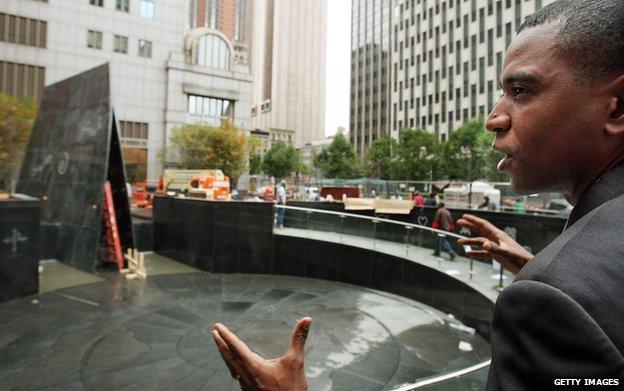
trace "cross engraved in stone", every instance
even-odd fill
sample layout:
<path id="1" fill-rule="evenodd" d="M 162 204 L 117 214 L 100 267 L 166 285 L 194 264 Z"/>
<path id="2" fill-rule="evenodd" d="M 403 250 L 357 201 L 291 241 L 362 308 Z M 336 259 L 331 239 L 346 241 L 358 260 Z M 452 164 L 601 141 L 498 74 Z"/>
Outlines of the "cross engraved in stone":
<path id="1" fill-rule="evenodd" d="M 12 254 L 15 254 L 17 251 L 17 246 L 19 242 L 25 242 L 29 239 L 26 237 L 22 236 L 21 232 L 18 229 L 14 228 L 12 230 L 12 236 L 4 239 L 3 243 L 7 244 L 11 244 L 12 248 Z"/>

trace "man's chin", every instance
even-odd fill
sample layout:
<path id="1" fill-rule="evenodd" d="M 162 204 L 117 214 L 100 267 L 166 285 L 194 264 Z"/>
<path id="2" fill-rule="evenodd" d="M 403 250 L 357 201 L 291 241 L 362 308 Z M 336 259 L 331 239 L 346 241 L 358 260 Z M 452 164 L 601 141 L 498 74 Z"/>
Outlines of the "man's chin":
<path id="1" fill-rule="evenodd" d="M 532 181 L 510 175 L 510 181 L 512 190 L 519 195 L 529 195 L 538 193 L 549 192 L 553 191 L 548 188 L 548 186 L 540 182 Z"/>

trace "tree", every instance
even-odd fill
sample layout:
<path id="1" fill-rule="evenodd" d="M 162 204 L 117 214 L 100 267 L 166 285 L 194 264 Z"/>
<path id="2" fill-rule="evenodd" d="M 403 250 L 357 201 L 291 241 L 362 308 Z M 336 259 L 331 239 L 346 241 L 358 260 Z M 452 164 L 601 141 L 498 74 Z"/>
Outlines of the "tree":
<path id="1" fill-rule="evenodd" d="M 389 180 L 394 178 L 397 167 L 397 155 L 396 157 L 397 144 L 395 140 L 388 135 L 384 135 L 378 139 L 367 149 L 366 154 L 367 163 L 366 168 L 367 173 L 370 177 Z"/>
<path id="2" fill-rule="evenodd" d="M 496 181 L 501 181 L 504 177 L 497 171 L 496 166 L 501 157 L 500 153 L 493 150 L 491 146 L 494 136 L 494 134 L 486 130 L 484 120 L 480 118 L 468 122 L 451 134 L 447 143 L 445 143 L 442 153 L 445 173 L 452 178 L 456 178 L 469 181 L 473 181 L 479 179 L 486 179 Z"/>
<path id="3" fill-rule="evenodd" d="M 262 171 L 263 158 L 259 155 L 252 155 L 249 159 L 249 174 L 252 175 L 256 175 L 261 173 Z"/>
<path id="4" fill-rule="evenodd" d="M 394 179 L 427 180 L 438 177 L 440 168 L 439 158 L 440 144 L 436 136 L 420 129 L 414 130 L 406 130 L 403 134 L 397 146 L 397 161 Z"/>
<path id="5" fill-rule="evenodd" d="M 23 159 L 29 139 L 31 135 L 37 110 L 37 104 L 34 100 L 26 98 L 18 99 L 4 94 L 0 94 L 0 189 L 4 188 L 5 190 L 10 191 L 11 182 Z"/>
<path id="6" fill-rule="evenodd" d="M 290 145 L 286 145 L 283 141 L 276 141 L 266 153 L 263 160 L 262 166 L 265 173 L 277 179 L 285 178 L 299 169 L 300 163 L 299 153 L 295 148 Z"/>
<path id="7" fill-rule="evenodd" d="M 247 158 L 247 137 L 234 126 L 231 121 L 225 119 L 219 127 L 210 126 L 201 124 L 186 125 L 173 130 L 170 139 L 171 146 L 174 153 L 178 156 L 181 167 L 188 169 L 221 169 L 225 174 L 234 180 L 240 176 L 244 170 Z"/>
<path id="8" fill-rule="evenodd" d="M 314 165 L 322 171 L 326 177 L 330 178 L 345 179 L 350 179 L 359 177 L 361 172 L 357 155 L 354 148 L 350 144 L 348 140 L 343 135 L 339 133 L 334 138 L 331 144 L 325 149 L 315 156 L 314 161 Z"/>

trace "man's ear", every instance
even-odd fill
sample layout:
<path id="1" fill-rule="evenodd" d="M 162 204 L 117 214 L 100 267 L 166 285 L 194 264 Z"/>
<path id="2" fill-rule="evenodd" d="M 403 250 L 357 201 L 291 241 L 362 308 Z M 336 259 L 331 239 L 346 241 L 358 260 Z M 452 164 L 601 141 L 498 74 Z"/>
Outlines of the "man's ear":
<path id="1" fill-rule="evenodd" d="M 605 126 L 605 130 L 609 135 L 616 136 L 624 136 L 624 74 L 615 79 L 612 85 L 612 94 L 608 110 L 609 117 Z"/>

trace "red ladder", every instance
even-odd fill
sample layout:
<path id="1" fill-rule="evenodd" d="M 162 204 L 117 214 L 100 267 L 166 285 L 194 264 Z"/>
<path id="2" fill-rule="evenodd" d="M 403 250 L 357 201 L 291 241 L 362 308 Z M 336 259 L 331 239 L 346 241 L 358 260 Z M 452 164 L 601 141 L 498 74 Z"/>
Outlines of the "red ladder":
<path id="1" fill-rule="evenodd" d="M 111 262 L 117 263 L 117 265 L 119 270 L 123 269 L 124 263 L 118 229 L 114 203 L 111 186 L 109 181 L 106 181 L 104 185 L 103 214 L 103 228 L 106 234 L 106 259 Z"/>

